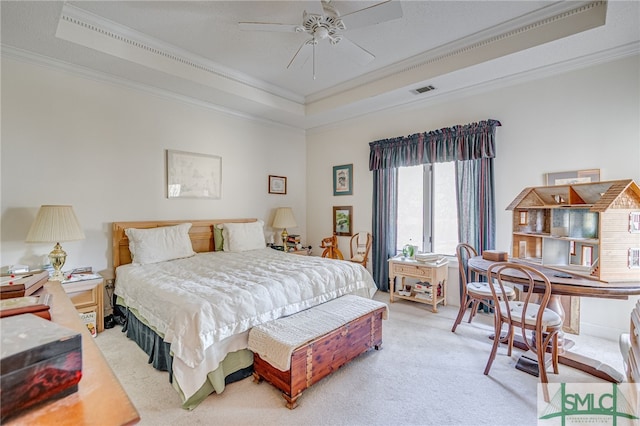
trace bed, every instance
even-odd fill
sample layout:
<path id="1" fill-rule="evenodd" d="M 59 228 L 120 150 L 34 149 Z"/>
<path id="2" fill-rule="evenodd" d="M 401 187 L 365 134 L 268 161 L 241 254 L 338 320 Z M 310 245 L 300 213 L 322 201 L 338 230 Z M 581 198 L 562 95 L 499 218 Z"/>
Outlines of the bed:
<path id="1" fill-rule="evenodd" d="M 115 295 L 128 319 L 123 329 L 149 356 L 149 361 L 157 369 L 169 371 L 169 379 L 183 401 L 182 408 L 193 409 L 212 392 L 221 393 L 227 383 L 249 376 L 252 370 L 253 354 L 247 349 L 248 332 L 253 326 L 298 312 L 347 294 L 372 298 L 377 289 L 371 276 L 361 264 L 311 256 L 297 256 L 265 247 L 263 223 L 255 219 L 226 220 L 113 222 L 113 262 L 116 273 Z"/>

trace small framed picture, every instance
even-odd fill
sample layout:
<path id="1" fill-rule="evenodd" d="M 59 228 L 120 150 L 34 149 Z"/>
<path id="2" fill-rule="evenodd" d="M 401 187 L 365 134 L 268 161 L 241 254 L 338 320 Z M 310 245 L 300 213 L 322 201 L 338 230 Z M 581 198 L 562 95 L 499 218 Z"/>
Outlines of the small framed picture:
<path id="1" fill-rule="evenodd" d="M 333 231 L 336 235 L 341 236 L 352 236 L 353 225 L 352 220 L 352 206 L 333 206 Z"/>
<path id="2" fill-rule="evenodd" d="M 287 178 L 282 176 L 269 175 L 268 180 L 268 192 L 271 194 L 287 194 Z"/>
<path id="3" fill-rule="evenodd" d="M 333 166 L 333 195 L 353 195 L 353 180 L 352 175 L 353 171 L 353 167 L 352 163 L 347 165 Z"/>

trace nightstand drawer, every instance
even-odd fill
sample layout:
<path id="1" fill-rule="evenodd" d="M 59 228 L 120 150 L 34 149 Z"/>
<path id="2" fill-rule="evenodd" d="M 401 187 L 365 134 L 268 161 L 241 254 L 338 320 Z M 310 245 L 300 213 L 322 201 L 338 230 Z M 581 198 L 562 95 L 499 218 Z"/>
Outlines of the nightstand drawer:
<path id="1" fill-rule="evenodd" d="M 432 273 L 430 268 L 422 267 L 411 265 L 393 264 L 393 270 L 395 274 L 409 275 L 421 278 L 431 278 Z"/>
<path id="2" fill-rule="evenodd" d="M 79 311 L 83 308 L 91 307 L 95 308 L 98 303 L 98 292 L 99 286 L 92 289 L 70 293 L 68 295 L 74 305 Z"/>

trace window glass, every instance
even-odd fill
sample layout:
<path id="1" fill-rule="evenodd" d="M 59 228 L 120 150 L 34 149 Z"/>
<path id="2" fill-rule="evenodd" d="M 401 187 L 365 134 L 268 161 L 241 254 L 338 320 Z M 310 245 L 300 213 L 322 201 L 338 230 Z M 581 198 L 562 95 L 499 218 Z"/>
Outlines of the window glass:
<path id="1" fill-rule="evenodd" d="M 419 251 L 453 255 L 458 241 L 458 219 L 455 189 L 455 166 L 452 162 L 429 165 L 398 168 L 398 212 L 397 235 L 397 248 L 400 253 L 404 245 L 409 243 L 418 246 Z"/>

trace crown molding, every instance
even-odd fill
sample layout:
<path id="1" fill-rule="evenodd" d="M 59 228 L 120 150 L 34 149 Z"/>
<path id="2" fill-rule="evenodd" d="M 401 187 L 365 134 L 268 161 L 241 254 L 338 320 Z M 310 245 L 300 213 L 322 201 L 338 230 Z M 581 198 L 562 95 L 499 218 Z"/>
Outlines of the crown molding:
<path id="1" fill-rule="evenodd" d="M 408 101 L 402 101 L 393 105 L 388 104 L 381 108 L 372 108 L 363 113 L 350 115 L 343 113 L 338 115 L 347 118 L 332 120 L 327 124 L 307 128 L 307 135 L 318 134 L 337 129 L 351 123 L 356 123 L 364 117 L 393 113 L 400 113 L 417 109 L 429 107 L 513 86 L 543 79 L 591 67 L 634 56 L 640 60 L 640 42 L 632 42 L 613 49 L 608 49 L 592 54 L 544 66 L 507 76 L 496 78 L 492 80 L 466 86 L 444 92 L 431 92 L 425 97 L 417 97 Z"/>
<path id="2" fill-rule="evenodd" d="M 592 28 L 605 24 L 607 1 L 592 1 L 590 2 L 563 2 L 552 5 L 538 11 L 506 22 L 486 30 L 444 45 L 385 68 L 376 71 L 306 98 L 307 115 L 312 115 L 350 104 L 362 99 L 381 96 L 385 93 L 454 71 L 461 68 L 468 67 Z"/>
<path id="3" fill-rule="evenodd" d="M 230 69 L 200 56 L 101 17 L 64 2 L 56 33 L 56 37 L 114 56 L 182 78 L 197 81 L 202 84 L 243 96 L 252 101 L 261 103 L 293 113 L 302 113 L 304 97 L 284 89 Z"/>

